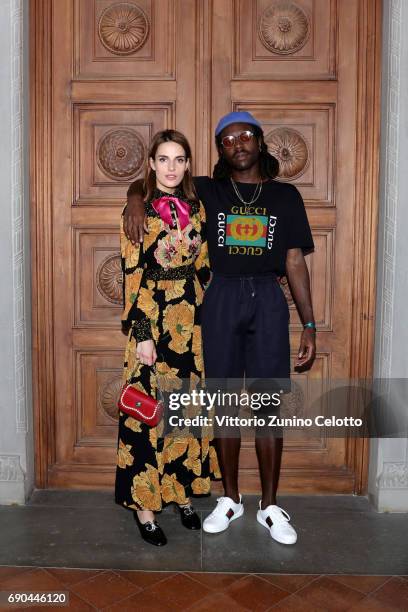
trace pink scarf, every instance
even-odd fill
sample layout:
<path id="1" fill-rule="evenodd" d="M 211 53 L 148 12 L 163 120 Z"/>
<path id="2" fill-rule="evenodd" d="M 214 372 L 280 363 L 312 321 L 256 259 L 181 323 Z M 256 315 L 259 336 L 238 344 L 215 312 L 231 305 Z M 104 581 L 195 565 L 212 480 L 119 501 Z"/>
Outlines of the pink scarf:
<path id="1" fill-rule="evenodd" d="M 183 229 L 189 224 L 190 205 L 176 197 L 170 196 L 163 196 L 153 201 L 152 205 L 154 209 L 160 216 L 163 221 L 171 227 L 173 224 L 173 220 L 171 214 L 170 202 L 172 202 L 175 206 L 181 229 Z"/>

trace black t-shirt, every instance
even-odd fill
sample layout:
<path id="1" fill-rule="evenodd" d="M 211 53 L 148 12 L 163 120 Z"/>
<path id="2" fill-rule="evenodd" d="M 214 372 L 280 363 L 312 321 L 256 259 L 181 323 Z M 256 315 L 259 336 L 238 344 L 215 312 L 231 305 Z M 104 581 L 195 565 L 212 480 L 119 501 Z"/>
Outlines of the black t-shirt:
<path id="1" fill-rule="evenodd" d="M 280 276 L 285 274 L 286 251 L 292 248 L 301 248 L 304 254 L 314 251 L 314 244 L 302 197 L 294 185 L 271 180 L 263 184 L 260 196 L 245 214 L 245 205 L 241 203 L 235 193 L 230 179 L 217 180 L 206 177 L 195 177 L 194 182 L 198 196 L 205 206 L 207 221 L 207 236 L 211 269 L 217 273 L 234 276 L 251 276 L 275 273 Z M 236 183 L 242 198 L 247 202 L 252 199 L 256 185 L 247 183 Z"/>

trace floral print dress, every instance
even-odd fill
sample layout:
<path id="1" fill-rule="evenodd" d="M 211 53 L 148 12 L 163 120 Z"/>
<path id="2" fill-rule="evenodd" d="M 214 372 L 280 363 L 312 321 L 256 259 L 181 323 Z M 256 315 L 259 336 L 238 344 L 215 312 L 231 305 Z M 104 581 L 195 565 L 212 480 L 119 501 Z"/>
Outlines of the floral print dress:
<path id="1" fill-rule="evenodd" d="M 172 226 L 166 224 L 152 206 L 153 200 L 168 195 L 156 189 L 151 200 L 146 205 L 149 232 L 145 233 L 143 245 L 133 245 L 126 237 L 121 224 L 121 251 L 124 276 L 124 303 L 123 324 L 130 326 L 125 354 L 124 381 L 130 382 L 143 392 L 153 396 L 157 396 L 157 385 L 164 392 L 179 390 L 188 382 L 190 391 L 203 381 L 203 367 L 201 333 L 199 317 L 204 285 L 210 278 L 207 244 L 205 238 L 205 212 L 201 203 L 189 200 L 190 212 L 187 226 L 181 229 L 174 206 L 172 210 Z M 153 428 L 119 411 L 119 424 L 115 497 L 115 502 L 133 510 L 140 509 L 159 511 L 163 504 L 174 502 L 183 505 L 192 494 L 202 495 L 210 493 L 210 478 L 221 478 L 215 450 L 210 441 L 211 432 L 202 432 L 201 438 L 196 438 L 186 429 L 165 433 L 164 422 Z M 141 364 L 136 355 L 137 342 L 154 339 L 158 357 L 155 366 L 155 371 L 149 366 Z M 190 405 L 185 416 L 194 416 L 198 409 Z M 173 195 L 186 201 L 179 191 Z"/>

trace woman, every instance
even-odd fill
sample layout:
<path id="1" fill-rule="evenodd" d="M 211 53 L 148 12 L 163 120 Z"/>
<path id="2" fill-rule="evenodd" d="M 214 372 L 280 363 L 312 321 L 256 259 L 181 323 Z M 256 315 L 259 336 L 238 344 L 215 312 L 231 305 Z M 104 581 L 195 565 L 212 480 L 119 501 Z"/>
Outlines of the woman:
<path id="1" fill-rule="evenodd" d="M 121 226 L 121 249 L 125 291 L 125 305 L 122 321 L 130 327 L 125 355 L 124 380 L 133 384 L 141 391 L 154 396 L 159 390 L 168 392 L 181 389 L 183 381 L 188 381 L 191 390 L 203 379 L 203 368 L 199 308 L 202 301 L 203 287 L 210 279 L 207 246 L 204 236 L 205 228 L 205 215 L 203 207 L 196 197 L 191 176 L 191 150 L 186 138 L 176 130 L 165 130 L 156 134 L 151 142 L 145 176 L 146 210 L 148 221 L 148 230 L 142 243 L 132 244 L 126 237 Z M 208 438 L 198 439 L 187 431 L 163 435 L 163 422 L 155 429 L 119 412 L 118 458 L 115 493 L 116 503 L 132 510 L 143 539 L 154 545 L 163 546 L 168 542 L 153 513 L 161 510 L 163 505 L 174 501 L 180 513 L 182 524 L 189 529 L 200 529 L 201 523 L 190 502 L 190 494 L 208 494 L 210 489 L 210 471 L 214 474 L 218 469 L 215 451 Z"/>

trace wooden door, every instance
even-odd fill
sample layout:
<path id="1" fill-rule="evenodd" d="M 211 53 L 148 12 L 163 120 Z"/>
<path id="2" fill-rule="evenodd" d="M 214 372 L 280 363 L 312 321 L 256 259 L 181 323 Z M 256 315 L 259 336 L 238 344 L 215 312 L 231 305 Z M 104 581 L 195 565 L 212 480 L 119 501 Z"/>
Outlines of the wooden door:
<path id="1" fill-rule="evenodd" d="M 232 109 L 252 111 L 262 123 L 268 145 L 281 162 L 281 180 L 294 182 L 304 196 L 317 250 L 309 259 L 315 310 L 318 326 L 318 357 L 311 373 L 294 376 L 307 399 L 308 381 L 369 375 L 371 370 L 374 288 L 373 250 L 375 245 L 376 183 L 378 129 L 379 1 L 353 0 L 141 0 L 123 3 L 112 0 L 31 0 L 32 103 L 32 143 L 34 347 L 34 368 L 37 441 L 37 485 L 61 487 L 112 487 L 115 472 L 117 427 L 116 400 L 120 386 L 125 339 L 120 330 L 121 292 L 118 222 L 128 184 L 139 176 L 150 137 L 163 127 L 176 127 L 187 135 L 194 149 L 197 174 L 210 173 L 216 157 L 212 136 L 218 118 Z M 280 491 L 341 493 L 364 490 L 367 450 L 363 442 L 322 437 L 287 442 Z M 255 453 L 251 444 L 245 442 L 241 459 L 241 490 L 252 491 L 258 487 Z M 293 305 L 291 309 L 292 349 L 296 352 L 301 326 Z"/>

